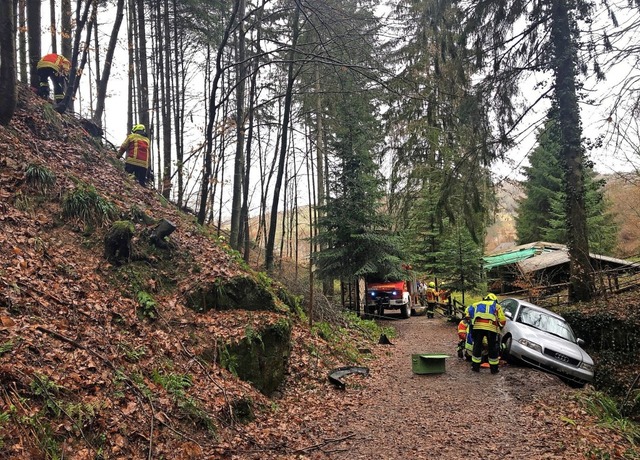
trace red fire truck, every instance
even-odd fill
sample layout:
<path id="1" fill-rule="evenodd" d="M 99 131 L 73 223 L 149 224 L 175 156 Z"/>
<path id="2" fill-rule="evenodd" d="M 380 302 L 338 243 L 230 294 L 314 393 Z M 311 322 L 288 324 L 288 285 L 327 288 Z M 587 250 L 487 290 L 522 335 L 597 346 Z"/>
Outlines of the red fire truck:
<path id="1" fill-rule="evenodd" d="M 416 289 L 415 282 L 403 280 L 399 281 L 381 282 L 367 281 L 366 294 L 366 302 L 365 311 L 368 316 L 374 316 L 383 317 L 385 310 L 390 309 L 400 310 L 402 318 L 410 318 L 413 306 L 413 300 Z"/>

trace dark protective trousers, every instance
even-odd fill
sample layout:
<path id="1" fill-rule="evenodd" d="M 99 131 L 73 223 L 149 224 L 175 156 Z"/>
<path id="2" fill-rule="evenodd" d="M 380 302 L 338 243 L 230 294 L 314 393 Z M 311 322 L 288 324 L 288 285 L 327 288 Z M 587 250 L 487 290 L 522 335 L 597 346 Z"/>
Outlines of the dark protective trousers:
<path id="1" fill-rule="evenodd" d="M 66 83 L 66 79 L 52 68 L 46 67 L 37 70 L 39 81 L 38 96 L 48 99 L 50 94 L 49 79 L 52 81 L 54 89 L 54 98 L 55 102 L 60 102 L 64 99 L 64 95 Z"/>
<path id="2" fill-rule="evenodd" d="M 483 338 L 487 336 L 488 348 L 488 356 L 490 367 L 493 372 L 497 372 L 498 368 L 499 352 L 498 333 L 482 329 L 474 329 L 472 331 L 473 342 L 472 365 L 474 369 L 479 369 L 481 363 L 482 357 Z"/>
<path id="3" fill-rule="evenodd" d="M 129 164 L 130 163 L 125 163 L 125 170 L 126 172 L 134 174 L 138 182 L 144 187 L 146 186 L 147 174 L 148 173 L 147 168 L 141 166 Z"/>

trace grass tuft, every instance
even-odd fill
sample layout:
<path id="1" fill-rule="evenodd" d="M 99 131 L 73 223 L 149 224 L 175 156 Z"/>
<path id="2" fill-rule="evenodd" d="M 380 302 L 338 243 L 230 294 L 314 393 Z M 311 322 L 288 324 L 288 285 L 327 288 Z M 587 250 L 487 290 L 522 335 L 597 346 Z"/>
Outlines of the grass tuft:
<path id="1" fill-rule="evenodd" d="M 63 217 L 80 220 L 88 226 L 100 225 L 106 222 L 113 220 L 118 214 L 118 209 L 113 203 L 101 197 L 93 186 L 83 184 L 79 184 L 75 189 L 65 194 L 62 205 L 63 209 Z"/>

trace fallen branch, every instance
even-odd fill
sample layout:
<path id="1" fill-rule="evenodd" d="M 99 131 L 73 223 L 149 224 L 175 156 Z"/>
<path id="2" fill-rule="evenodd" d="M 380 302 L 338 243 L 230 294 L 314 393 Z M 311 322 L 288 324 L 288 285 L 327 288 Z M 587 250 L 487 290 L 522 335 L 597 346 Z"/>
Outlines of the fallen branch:
<path id="1" fill-rule="evenodd" d="M 333 439 L 329 439 L 319 443 L 297 450 L 292 453 L 296 454 L 305 453 L 315 450 L 318 450 L 327 445 L 343 441 L 354 437 L 356 434 L 352 434 L 339 438 Z"/>

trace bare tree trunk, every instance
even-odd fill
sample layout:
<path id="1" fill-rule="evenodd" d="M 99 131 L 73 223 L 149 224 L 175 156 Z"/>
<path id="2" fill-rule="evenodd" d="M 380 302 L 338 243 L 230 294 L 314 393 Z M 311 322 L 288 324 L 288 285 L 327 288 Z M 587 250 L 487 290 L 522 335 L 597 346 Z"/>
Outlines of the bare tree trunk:
<path id="1" fill-rule="evenodd" d="M 160 156 L 160 152 L 164 152 L 162 141 L 164 140 L 166 113 L 167 108 L 166 97 L 164 56 L 166 52 L 163 42 L 162 9 L 162 2 L 154 2 L 155 9 L 154 22 L 151 23 L 151 37 L 154 38 L 151 53 L 154 57 L 154 67 L 152 70 L 152 79 L 153 93 L 151 106 L 156 108 L 150 115 L 152 125 L 161 127 L 163 136 L 157 135 L 156 151 L 159 152 L 157 156 L 157 169 L 159 178 L 160 190 L 163 196 L 167 187 L 165 183 L 164 168 L 162 164 L 165 158 L 164 153 Z M 155 123 L 152 121 L 155 117 Z"/>
<path id="2" fill-rule="evenodd" d="M 116 10 L 116 14 L 106 54 L 102 76 L 98 78 L 97 89 L 97 94 L 96 109 L 92 121 L 101 128 L 102 126 L 102 118 L 104 111 L 108 83 L 119 32 L 124 16 L 124 0 L 118 0 Z"/>
<path id="3" fill-rule="evenodd" d="M 18 5 L 18 25 L 19 35 L 18 40 L 19 46 L 20 68 L 20 82 L 27 84 L 28 82 L 29 74 L 28 69 L 29 67 L 27 57 L 27 42 L 25 30 L 26 30 L 25 4 L 25 0 L 19 0 Z"/>
<path id="4" fill-rule="evenodd" d="M 251 243 L 249 221 L 249 208 L 248 210 L 250 173 L 252 154 L 252 147 L 254 128 L 257 80 L 259 65 L 259 60 L 257 56 L 261 53 L 261 23 L 263 9 L 261 8 L 256 18 L 256 31 L 254 59 L 249 93 L 248 130 L 245 165 L 245 171 L 243 183 L 243 201 L 241 215 L 241 223 L 243 230 L 241 239 L 244 241 L 244 249 L 243 254 L 245 262 L 250 262 L 250 253 Z"/>
<path id="5" fill-rule="evenodd" d="M 127 119 L 127 129 L 129 130 L 133 125 L 134 104 L 136 91 L 135 85 L 136 81 L 134 72 L 135 58 L 135 52 L 136 48 L 134 44 L 138 41 L 135 38 L 135 25 L 137 22 L 135 16 L 134 0 L 129 0 L 128 7 L 128 55 L 129 59 L 128 66 L 128 96 Z"/>
<path id="6" fill-rule="evenodd" d="M 61 10 L 60 16 L 61 24 L 61 54 L 71 60 L 72 46 L 72 23 L 71 19 L 72 17 L 71 0 L 61 0 L 60 8 Z"/>
<path id="7" fill-rule="evenodd" d="M 29 69 L 31 86 L 37 89 L 39 86 L 39 80 L 37 72 L 37 64 L 41 57 L 41 4 L 40 0 L 27 0 L 26 6 L 27 8 L 27 25 L 28 33 L 29 55 Z"/>
<path id="8" fill-rule="evenodd" d="M 309 226 L 309 232 L 310 236 L 309 241 L 309 259 L 308 263 L 309 285 L 309 301 L 308 306 L 309 326 L 313 326 L 313 315 L 314 311 L 313 307 L 314 301 L 314 267 L 313 263 L 314 247 L 313 230 L 315 226 L 314 214 L 316 197 L 315 199 L 315 188 L 313 182 L 313 168 L 312 147 L 308 144 L 307 149 L 308 154 L 306 158 L 306 167 L 307 177 L 311 177 L 311 183 L 309 184 L 307 189 L 309 206 L 308 210 Z M 306 136 L 308 140 L 311 136 Z"/>
<path id="9" fill-rule="evenodd" d="M 248 263 L 250 259 L 250 240 L 249 217 L 248 205 L 249 197 L 249 184 L 251 164 L 251 155 L 254 126 L 254 108 L 255 102 L 257 78 L 257 68 L 254 68 L 254 73 L 251 78 L 249 97 L 248 124 L 248 130 L 246 152 L 244 177 L 243 181 L 242 206 L 240 218 L 241 228 L 239 242 L 243 247 L 243 259 Z"/>
<path id="10" fill-rule="evenodd" d="M 216 107 L 216 97 L 218 86 L 223 70 L 221 64 L 224 51 L 237 16 L 239 0 L 236 0 L 231 16 L 225 28 L 222 39 L 218 47 L 216 58 L 216 68 L 209 100 L 209 120 L 206 133 L 206 142 L 207 146 L 205 152 L 202 182 L 200 208 L 198 214 L 198 223 L 203 224 L 206 217 L 206 212 L 207 198 L 209 194 L 209 182 L 211 177 L 213 140 Z"/>
<path id="11" fill-rule="evenodd" d="M 322 101 L 319 68 L 316 64 L 315 71 L 316 79 L 316 122 L 317 170 L 317 191 L 318 199 L 316 211 L 316 220 L 322 218 L 323 214 L 322 210 L 326 202 L 326 188 L 325 161 L 324 135 Z M 324 279 L 323 282 L 323 293 L 328 296 L 332 294 L 333 288 L 333 280 Z M 315 231 L 315 236 L 317 236 L 317 227 L 314 227 Z M 321 247 L 320 250 L 326 249 Z M 314 247 L 314 251 L 318 249 Z"/>
<path id="12" fill-rule="evenodd" d="M 272 271 L 274 266 L 274 250 L 278 207 L 287 151 L 287 140 L 289 123 L 293 94 L 293 85 L 295 80 L 294 69 L 296 49 L 299 33 L 299 26 L 300 6 L 296 0 L 293 21 L 293 30 L 292 41 L 289 59 L 287 82 L 287 87 L 285 95 L 282 138 L 280 146 L 280 151 L 279 162 L 275 186 L 270 219 L 269 234 L 265 251 L 265 267 L 268 272 Z"/>
<path id="13" fill-rule="evenodd" d="M 55 109 L 63 113 L 69 108 L 73 108 L 73 99 L 78 88 L 80 76 L 86 63 L 92 28 L 95 22 L 95 16 L 97 13 L 97 2 L 93 1 L 86 2 L 84 11 L 81 17 L 79 9 L 77 12 L 76 23 L 76 33 L 74 41 L 74 45 L 71 62 L 71 68 L 68 86 L 64 98 Z M 84 49 L 80 61 L 78 65 L 78 60 L 81 38 L 81 32 L 87 24 L 87 34 Z M 91 17 L 88 21 L 90 9 L 92 12 Z"/>
<path id="14" fill-rule="evenodd" d="M 162 107 L 162 93 L 164 92 L 163 63 L 163 58 L 164 48 L 162 43 L 161 26 L 161 3 L 156 2 L 151 5 L 156 8 L 155 12 L 154 21 L 149 24 L 150 29 L 150 37 L 152 38 L 151 53 L 154 59 L 151 71 L 151 85 L 152 89 L 151 102 L 151 107 L 156 108 L 149 113 L 149 122 L 155 134 L 155 126 L 161 127 L 164 107 Z M 163 138 L 160 134 L 150 138 L 151 145 L 155 142 L 155 148 L 151 148 L 151 152 L 159 152 L 155 157 L 156 164 L 155 171 L 158 171 L 158 187 L 162 191 L 162 164 L 163 156 L 159 153 L 163 151 L 161 142 Z M 149 164 L 153 166 L 153 158 L 149 157 Z"/>
<path id="15" fill-rule="evenodd" d="M 140 101 L 140 113 L 138 114 L 140 122 L 145 125 L 150 135 L 152 134 L 150 129 L 149 122 L 150 118 L 149 111 L 149 89 L 148 80 L 147 57 L 146 30 L 144 0 L 137 0 L 136 4 L 137 8 L 138 31 L 138 43 L 139 61 L 137 66 L 141 83 L 138 89 Z"/>
<path id="16" fill-rule="evenodd" d="M 279 250 L 279 264 L 280 270 L 282 267 L 282 261 L 284 253 L 284 245 L 286 234 L 286 224 L 288 216 L 288 193 L 289 171 L 288 162 L 285 162 L 284 181 L 284 187 L 283 204 L 281 220 L 281 230 Z"/>
<path id="17" fill-rule="evenodd" d="M 178 183 L 177 198 L 178 207 L 183 207 L 184 193 L 184 137 L 183 133 L 185 100 L 185 80 L 186 78 L 184 66 L 184 33 L 179 34 L 178 25 L 178 12 L 177 0 L 173 0 L 173 7 L 174 15 L 173 19 L 174 39 L 174 86 L 174 132 L 176 148 L 177 174 Z M 182 72 L 180 71 L 182 66 Z"/>
<path id="18" fill-rule="evenodd" d="M 164 27 L 164 62 L 160 64 L 164 67 L 164 88 L 162 104 L 163 124 L 163 138 L 164 142 L 163 149 L 163 171 L 162 194 L 165 198 L 169 199 L 171 190 L 171 176 L 172 144 L 171 121 L 171 111 L 170 106 L 172 98 L 171 85 L 171 75 L 172 71 L 171 62 L 171 42 L 169 16 L 169 0 L 164 0 L 164 17 L 162 23 L 158 22 Z"/>
<path id="19" fill-rule="evenodd" d="M 14 4 L 13 0 L 0 0 L 0 102 L 0 125 L 8 125 L 12 118 L 15 111 L 17 101 L 16 84 L 16 65 Z"/>
<path id="20" fill-rule="evenodd" d="M 240 22 L 238 26 L 237 47 L 237 68 L 236 79 L 237 83 L 236 88 L 236 150 L 235 154 L 231 217 L 230 234 L 230 244 L 232 248 L 239 249 L 240 245 L 239 238 L 244 169 L 245 116 L 245 84 L 247 69 L 245 43 L 245 0 L 238 0 L 238 15 Z"/>
<path id="21" fill-rule="evenodd" d="M 56 19 L 56 13 L 55 15 L 56 8 L 56 4 L 55 0 L 50 0 L 50 24 L 51 46 L 52 52 L 57 54 L 57 40 Z"/>
<path id="22" fill-rule="evenodd" d="M 292 188 L 293 186 L 293 198 L 291 216 L 289 237 L 291 244 L 293 253 L 291 255 L 294 261 L 295 279 L 297 283 L 298 277 L 299 249 L 299 233 L 300 229 L 299 220 L 298 182 L 298 179 L 296 159 L 295 153 L 294 152 L 293 161 L 293 170 L 294 172 Z"/>

